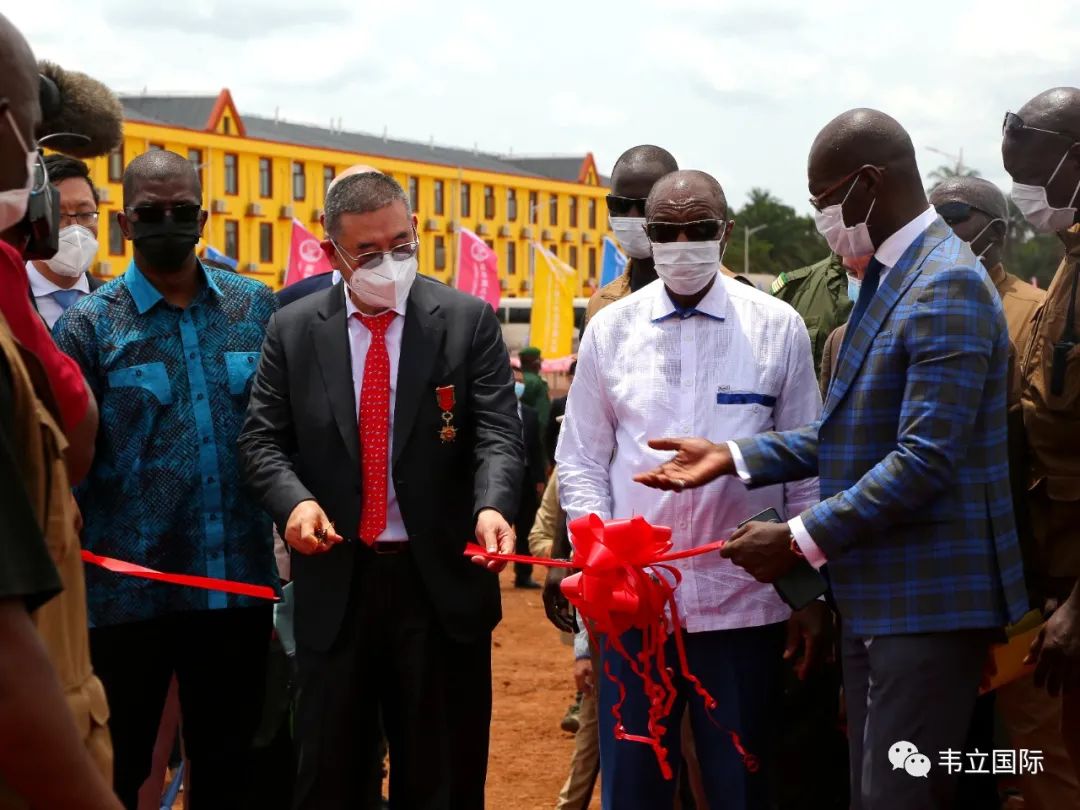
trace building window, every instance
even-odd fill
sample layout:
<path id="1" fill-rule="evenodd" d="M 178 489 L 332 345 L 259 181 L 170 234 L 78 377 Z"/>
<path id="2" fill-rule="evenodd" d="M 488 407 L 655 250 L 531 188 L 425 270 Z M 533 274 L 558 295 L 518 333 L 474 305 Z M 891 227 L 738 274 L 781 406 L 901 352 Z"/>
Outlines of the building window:
<path id="1" fill-rule="evenodd" d="M 547 247 L 550 253 L 557 258 L 558 256 L 558 244 L 551 244 Z"/>
<path id="2" fill-rule="evenodd" d="M 225 242 L 224 249 L 225 254 L 232 259 L 237 260 L 239 256 L 239 223 L 235 220 L 226 220 L 224 223 Z"/>
<path id="3" fill-rule="evenodd" d="M 461 211 L 460 216 L 463 218 L 471 216 L 471 185 L 468 183 L 461 183 Z"/>
<path id="4" fill-rule="evenodd" d="M 433 192 L 433 213 L 440 216 L 444 214 L 444 180 L 435 180 Z"/>
<path id="5" fill-rule="evenodd" d="M 201 149 L 188 149 L 188 158 L 196 172 L 199 179 L 200 188 L 204 186 L 203 157 Z"/>
<path id="6" fill-rule="evenodd" d="M 121 182 L 124 169 L 124 162 L 123 147 L 122 145 L 108 154 L 108 178 L 109 182 Z"/>
<path id="7" fill-rule="evenodd" d="M 413 213 L 418 212 L 419 204 L 418 179 L 414 177 L 409 177 L 407 181 L 408 194 L 410 206 Z"/>
<path id="8" fill-rule="evenodd" d="M 495 203 L 494 188 L 491 186 L 484 186 L 484 217 L 489 220 L 495 219 Z"/>
<path id="9" fill-rule="evenodd" d="M 323 166 L 323 178 L 324 192 L 323 196 L 324 202 L 328 193 L 335 176 L 335 170 L 333 166 Z"/>
<path id="10" fill-rule="evenodd" d="M 552 194 L 549 199 L 549 226 L 558 226 L 558 199 L 556 195 Z"/>
<path id="11" fill-rule="evenodd" d="M 597 226 L 597 219 L 596 212 L 597 208 L 595 199 L 588 199 L 587 206 L 588 228 L 594 230 Z"/>
<path id="12" fill-rule="evenodd" d="M 272 197 L 273 193 L 272 159 L 260 157 L 259 160 L 259 193 L 261 198 L 268 198 Z"/>
<path id="13" fill-rule="evenodd" d="M 489 239 L 484 239 L 486 240 L 483 240 L 488 247 L 490 249 L 494 250 L 494 244 L 493 240 Z"/>
<path id="14" fill-rule="evenodd" d="M 571 197 L 568 202 L 569 210 L 569 226 L 572 228 L 578 228 L 578 199 L 575 197 Z"/>
<path id="15" fill-rule="evenodd" d="M 569 247 L 568 261 L 569 265 L 575 269 L 577 269 L 578 259 L 578 247 L 573 245 Z"/>
<path id="16" fill-rule="evenodd" d="M 149 143 L 148 148 L 150 151 L 157 150 L 164 150 L 164 145 L 159 143 Z"/>
<path id="17" fill-rule="evenodd" d="M 507 221 L 514 222 L 517 218 L 517 197 L 515 189 L 507 189 Z"/>
<path id="18" fill-rule="evenodd" d="M 446 255 L 445 238 L 441 235 L 434 236 L 434 265 L 436 271 L 442 271 L 446 269 Z M 440 185 L 442 181 L 437 181 Z"/>
<path id="19" fill-rule="evenodd" d="M 223 134 L 230 135 L 231 133 L 231 119 L 227 117 L 224 117 L 222 122 L 223 126 Z"/>
<path id="20" fill-rule="evenodd" d="M 294 201 L 303 201 L 306 197 L 306 183 L 305 166 L 303 162 L 295 161 L 292 165 L 292 175 L 293 197 Z"/>
<path id="21" fill-rule="evenodd" d="M 597 255 L 595 246 L 588 249 L 588 278 L 595 280 L 597 277 Z"/>
<path id="22" fill-rule="evenodd" d="M 507 243 L 506 266 L 506 271 L 507 275 L 516 275 L 516 259 L 517 251 L 515 242 L 512 241 Z"/>
<path id="23" fill-rule="evenodd" d="M 260 262 L 265 263 L 271 263 L 273 260 L 273 225 L 270 223 L 260 223 L 259 228 L 260 256 Z"/>
<path id="24" fill-rule="evenodd" d="M 230 195 L 234 195 L 238 194 L 238 183 L 237 156 L 227 152 L 224 156 L 224 186 L 225 194 Z"/>
<path id="25" fill-rule="evenodd" d="M 535 192 L 529 192 L 529 212 L 528 219 L 530 224 L 535 225 L 538 223 L 538 194 Z"/>
<path id="26" fill-rule="evenodd" d="M 108 218 L 109 227 L 108 240 L 108 244 L 109 254 L 115 256 L 122 256 L 125 252 L 125 239 L 118 220 L 118 216 L 119 212 L 114 212 L 112 216 Z"/>

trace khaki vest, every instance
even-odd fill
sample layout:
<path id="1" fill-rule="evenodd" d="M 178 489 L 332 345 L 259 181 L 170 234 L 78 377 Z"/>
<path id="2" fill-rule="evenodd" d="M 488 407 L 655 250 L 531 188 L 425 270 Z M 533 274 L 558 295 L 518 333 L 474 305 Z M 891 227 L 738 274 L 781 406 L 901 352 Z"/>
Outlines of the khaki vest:
<path id="1" fill-rule="evenodd" d="M 79 543 L 75 528 L 75 508 L 63 455 L 67 443 L 62 431 L 35 392 L 30 369 L 38 373 L 38 379 L 45 380 L 44 373 L 36 357 L 20 347 L 12 336 L 6 321 L 0 314 L 0 349 L 11 371 L 16 459 L 28 497 L 36 515 L 63 586 L 63 591 L 36 611 L 33 617 L 66 696 L 80 735 L 108 784 L 112 784 L 112 748 L 107 728 L 108 708 L 103 687 L 92 671 L 89 651 L 85 583 Z M 27 807 L 25 803 L 0 784 L 0 809 Z"/>

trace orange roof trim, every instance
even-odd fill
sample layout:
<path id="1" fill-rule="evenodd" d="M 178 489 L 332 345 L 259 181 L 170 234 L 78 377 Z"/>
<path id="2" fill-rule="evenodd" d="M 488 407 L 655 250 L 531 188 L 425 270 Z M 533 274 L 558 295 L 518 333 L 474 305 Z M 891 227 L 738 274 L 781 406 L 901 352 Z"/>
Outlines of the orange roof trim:
<path id="1" fill-rule="evenodd" d="M 591 174 L 594 180 L 598 184 L 599 175 L 593 154 L 591 151 L 586 153 L 580 168 L 577 182 L 580 184 L 589 184 L 590 170 L 591 168 Z"/>
<path id="2" fill-rule="evenodd" d="M 215 132 L 225 112 L 228 111 L 236 125 L 237 133 L 240 137 L 246 137 L 246 131 L 243 121 L 238 112 L 228 88 L 223 88 L 219 94 L 206 125 L 206 131 Z"/>

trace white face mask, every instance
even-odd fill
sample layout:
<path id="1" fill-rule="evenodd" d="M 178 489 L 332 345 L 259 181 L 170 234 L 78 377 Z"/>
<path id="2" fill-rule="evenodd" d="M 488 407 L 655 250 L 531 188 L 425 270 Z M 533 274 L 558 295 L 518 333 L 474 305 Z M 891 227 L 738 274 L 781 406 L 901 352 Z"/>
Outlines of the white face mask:
<path id="1" fill-rule="evenodd" d="M 967 243 L 974 254 L 974 247 L 979 238 L 993 225 L 998 222 L 1005 222 L 999 218 L 994 218 Z M 991 239 L 976 256 L 976 260 L 982 261 L 984 256 L 995 243 L 995 240 Z"/>
<path id="2" fill-rule="evenodd" d="M 92 232 L 82 226 L 76 224 L 64 228 L 59 232 L 58 249 L 55 255 L 45 262 L 52 272 L 65 277 L 77 278 L 86 272 L 97 254 L 99 245 Z"/>
<path id="3" fill-rule="evenodd" d="M 858 180 L 856 176 L 841 202 L 827 207 L 815 213 L 815 223 L 818 230 L 825 239 L 833 252 L 845 258 L 855 258 L 874 253 L 875 248 L 869 234 L 867 223 L 876 200 L 872 201 L 864 221 L 854 226 L 846 226 L 844 222 L 843 206 Z"/>
<path id="4" fill-rule="evenodd" d="M 629 257 L 637 259 L 645 259 L 651 256 L 651 247 L 649 239 L 644 229 L 645 217 L 614 217 L 609 215 L 609 224 L 623 250 Z"/>
<path id="5" fill-rule="evenodd" d="M 857 301 L 861 288 L 862 280 L 853 276 L 849 273 L 847 276 L 847 294 L 850 300 L 853 302 Z"/>
<path id="6" fill-rule="evenodd" d="M 352 292 L 364 303 L 372 307 L 383 309 L 403 309 L 417 273 L 418 260 L 415 254 L 408 259 L 398 260 L 386 254 L 380 264 L 371 269 L 359 268 L 352 271 L 347 283 Z"/>
<path id="7" fill-rule="evenodd" d="M 692 295 L 701 291 L 718 273 L 722 255 L 721 240 L 710 241 L 650 243 L 657 274 L 670 291 L 679 295 Z"/>
<path id="8" fill-rule="evenodd" d="M 1067 151 L 1044 186 L 1029 185 L 1013 182 L 1011 197 L 1017 207 L 1035 230 L 1040 233 L 1052 233 L 1065 230 L 1072 226 L 1076 218 L 1077 209 L 1074 204 L 1080 189 L 1079 182 L 1069 201 L 1068 207 L 1058 208 L 1051 206 L 1048 200 L 1046 187 L 1051 183 L 1069 155 Z"/>

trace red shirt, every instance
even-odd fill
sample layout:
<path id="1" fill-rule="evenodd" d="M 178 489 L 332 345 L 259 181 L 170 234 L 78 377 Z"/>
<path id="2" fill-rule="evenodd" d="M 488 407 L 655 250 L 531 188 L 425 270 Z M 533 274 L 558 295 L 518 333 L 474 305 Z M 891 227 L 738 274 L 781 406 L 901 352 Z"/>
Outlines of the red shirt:
<path id="1" fill-rule="evenodd" d="M 0 309 L 17 341 L 26 349 L 36 356 L 43 366 L 48 377 L 59 411 L 64 430 L 70 432 L 85 416 L 88 405 L 88 394 L 81 369 L 74 360 L 59 350 L 52 338 L 44 322 L 34 309 L 29 296 L 29 281 L 22 255 L 6 242 L 0 241 Z"/>

